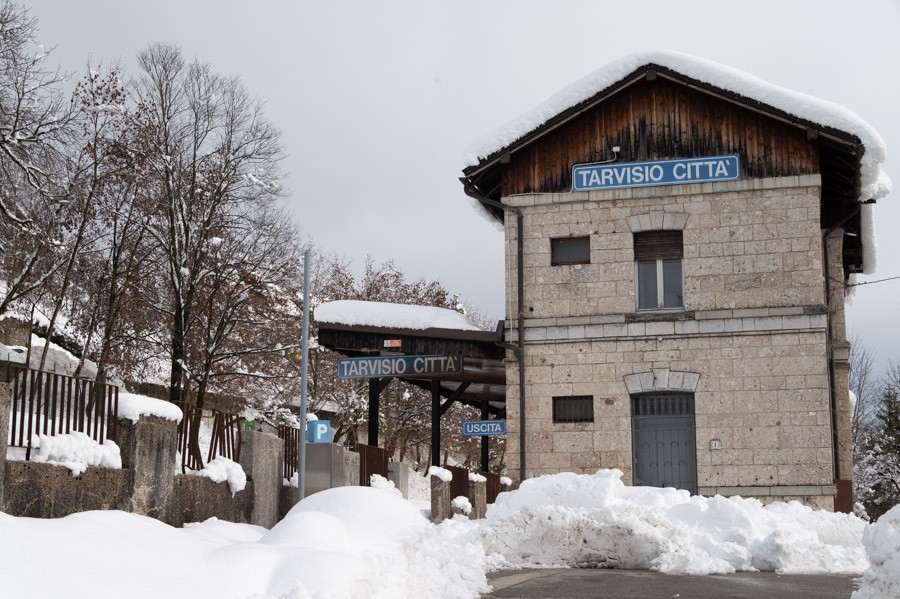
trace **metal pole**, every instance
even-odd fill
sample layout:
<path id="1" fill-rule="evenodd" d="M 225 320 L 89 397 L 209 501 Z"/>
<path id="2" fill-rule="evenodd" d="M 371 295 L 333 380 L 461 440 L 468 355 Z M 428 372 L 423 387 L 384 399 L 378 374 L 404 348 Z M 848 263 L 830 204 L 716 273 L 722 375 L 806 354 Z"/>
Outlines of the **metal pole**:
<path id="1" fill-rule="evenodd" d="M 309 289 L 309 250 L 304 251 L 304 262 L 303 266 L 304 272 L 302 322 L 301 356 L 301 395 L 300 416 L 301 424 L 298 457 L 298 501 L 303 501 L 305 494 L 305 475 L 307 416 L 307 395 L 309 335 L 309 300 L 310 296 Z"/>

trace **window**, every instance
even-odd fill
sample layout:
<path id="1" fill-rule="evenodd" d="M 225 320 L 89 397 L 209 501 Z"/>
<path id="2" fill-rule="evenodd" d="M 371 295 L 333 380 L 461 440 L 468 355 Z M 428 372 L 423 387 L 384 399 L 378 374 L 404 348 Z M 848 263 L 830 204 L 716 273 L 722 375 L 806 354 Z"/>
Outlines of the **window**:
<path id="1" fill-rule="evenodd" d="M 553 422 L 558 423 L 587 422 L 594 422 L 593 403 L 593 396 L 567 396 L 565 397 L 553 397 Z"/>
<path id="2" fill-rule="evenodd" d="M 590 264 L 590 239 L 587 235 L 583 237 L 567 238 L 557 238 L 551 239 L 551 265 Z"/>
<path id="3" fill-rule="evenodd" d="M 638 309 L 642 310 L 683 308 L 682 262 L 683 254 L 683 236 L 680 230 L 635 233 L 634 238 L 634 248 Z"/>

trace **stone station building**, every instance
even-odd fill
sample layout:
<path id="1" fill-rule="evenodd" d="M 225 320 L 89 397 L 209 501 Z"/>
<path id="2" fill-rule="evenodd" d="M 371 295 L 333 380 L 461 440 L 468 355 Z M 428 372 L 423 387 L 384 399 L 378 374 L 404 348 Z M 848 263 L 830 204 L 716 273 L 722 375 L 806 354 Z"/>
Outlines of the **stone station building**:
<path id="1" fill-rule="evenodd" d="M 508 468 L 515 479 L 566 471 L 590 473 L 602 468 L 622 469 L 626 483 L 678 487 L 702 494 L 744 495 L 766 501 L 798 499 L 816 507 L 847 510 L 852 506 L 852 465 L 844 291 L 850 276 L 874 265 L 871 206 L 889 187 L 880 170 L 884 144 L 869 125 L 845 109 L 779 88 L 720 65 L 674 53 L 655 52 L 627 57 L 595 72 L 471 148 L 462 182 L 479 207 L 503 225 L 506 239 Z"/>

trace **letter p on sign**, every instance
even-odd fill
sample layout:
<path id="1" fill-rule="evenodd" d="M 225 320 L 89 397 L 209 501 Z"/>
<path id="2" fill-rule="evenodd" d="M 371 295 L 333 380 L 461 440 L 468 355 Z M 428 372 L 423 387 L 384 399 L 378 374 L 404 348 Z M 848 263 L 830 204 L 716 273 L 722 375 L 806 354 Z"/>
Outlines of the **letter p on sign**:
<path id="1" fill-rule="evenodd" d="M 326 443 L 331 442 L 331 430 L 330 421 L 326 420 L 316 420 L 307 423 L 307 441 L 313 443 Z"/>

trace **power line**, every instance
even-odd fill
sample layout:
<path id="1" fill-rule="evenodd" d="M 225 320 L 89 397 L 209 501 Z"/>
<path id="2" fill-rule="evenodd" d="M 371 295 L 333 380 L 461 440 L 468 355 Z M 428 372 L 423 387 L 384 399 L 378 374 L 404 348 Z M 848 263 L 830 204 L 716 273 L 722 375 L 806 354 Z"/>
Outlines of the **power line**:
<path id="1" fill-rule="evenodd" d="M 900 279 L 900 275 L 888 278 L 870 281 L 855 283 L 846 285 L 846 287 L 852 287 L 859 286 L 876 283 Z"/>

